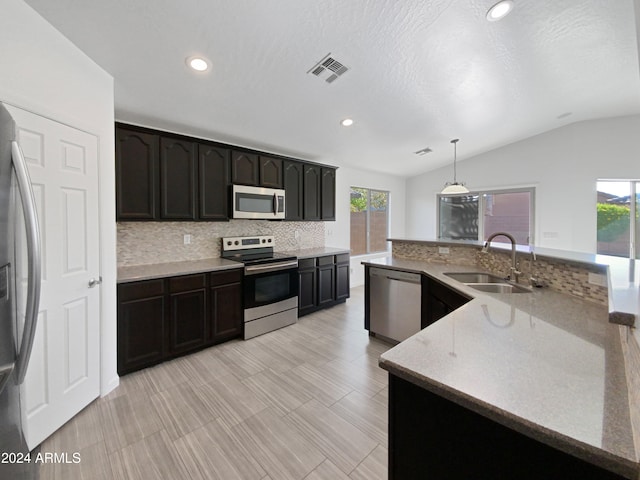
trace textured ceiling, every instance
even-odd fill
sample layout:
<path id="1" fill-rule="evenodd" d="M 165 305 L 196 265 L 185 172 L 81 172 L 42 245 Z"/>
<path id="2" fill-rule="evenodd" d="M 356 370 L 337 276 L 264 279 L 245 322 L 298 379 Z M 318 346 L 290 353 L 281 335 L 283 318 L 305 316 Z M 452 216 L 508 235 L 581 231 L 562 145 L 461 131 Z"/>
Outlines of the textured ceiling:
<path id="1" fill-rule="evenodd" d="M 484 15 L 494 0 L 58 0 L 26 0 L 38 12 L 115 78 L 116 119 L 162 128 L 337 165 L 347 165 L 400 175 L 412 175 L 452 162 L 451 138 L 459 137 L 458 158 L 462 159 L 573 122 L 595 118 L 640 113 L 640 87 L 633 0 L 515 0 L 515 10 L 500 22 L 487 22 Z M 350 70 L 331 85 L 306 72 L 329 52 Z M 199 53 L 212 62 L 210 71 L 199 75 L 186 69 L 185 58 Z M 356 123 L 347 129 L 339 124 L 344 117 L 352 117 Z M 412 153 L 427 146 L 434 152 L 420 157 Z"/>

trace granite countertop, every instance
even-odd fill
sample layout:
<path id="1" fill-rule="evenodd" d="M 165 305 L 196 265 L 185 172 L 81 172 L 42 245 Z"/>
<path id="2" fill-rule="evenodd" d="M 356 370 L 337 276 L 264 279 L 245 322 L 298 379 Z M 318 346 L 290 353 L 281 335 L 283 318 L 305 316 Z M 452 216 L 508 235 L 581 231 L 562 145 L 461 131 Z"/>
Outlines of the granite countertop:
<path id="1" fill-rule="evenodd" d="M 582 264 L 606 266 L 608 275 L 609 307 L 610 315 L 615 318 L 616 323 L 627 325 L 640 324 L 640 260 L 612 256 L 537 247 L 523 246 L 518 246 L 516 252 L 530 254 L 535 251 L 536 257 Z M 394 238 L 387 241 L 418 243 L 430 245 L 482 247 L 483 243 L 477 241 Z M 492 243 L 491 248 L 511 250 L 510 245 L 497 243 Z M 640 333 L 635 332 L 636 336 L 640 343 Z"/>
<path id="2" fill-rule="evenodd" d="M 184 275 L 238 268 L 244 268 L 242 263 L 221 258 L 210 258 L 208 259 L 184 261 L 165 263 L 141 265 L 118 267 L 117 276 L 117 283 L 123 283 L 160 278 L 180 275 Z M 350 253 L 349 249 L 330 247 L 320 247 L 314 248 L 294 250 L 283 252 L 277 252 L 295 256 L 302 259 L 320 256 Z"/>
<path id="3" fill-rule="evenodd" d="M 465 305 L 386 352 L 380 358 L 380 366 L 389 372 L 542 442 L 632 479 L 639 478 L 640 466 L 633 443 L 627 387 L 618 326 L 608 322 L 607 307 L 546 289 L 535 289 L 530 293 L 505 295 L 483 293 L 445 276 L 445 272 L 476 271 L 477 267 L 440 264 L 393 258 L 386 258 L 362 262 L 366 265 L 427 274 L 431 277 L 473 299 Z"/>
<path id="4" fill-rule="evenodd" d="M 165 263 L 142 265 L 119 267 L 117 271 L 117 283 L 123 283 L 167 277 L 225 270 L 232 269 L 243 268 L 244 264 L 221 258 L 211 258 L 209 259 L 195 260 Z"/>
<path id="5" fill-rule="evenodd" d="M 339 254 L 350 253 L 349 249 L 340 248 L 332 247 L 316 247 L 318 248 L 313 248 L 293 250 L 282 252 L 281 253 L 289 254 L 297 257 L 300 259 L 310 258 L 327 255 L 335 255 Z"/>

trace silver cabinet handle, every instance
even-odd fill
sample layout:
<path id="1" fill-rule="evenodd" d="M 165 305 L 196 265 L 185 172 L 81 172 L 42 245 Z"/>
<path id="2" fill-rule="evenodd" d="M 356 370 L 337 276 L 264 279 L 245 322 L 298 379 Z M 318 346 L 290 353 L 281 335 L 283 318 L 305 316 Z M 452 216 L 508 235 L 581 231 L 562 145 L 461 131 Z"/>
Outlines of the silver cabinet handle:
<path id="1" fill-rule="evenodd" d="M 102 277 L 98 277 L 98 279 L 92 278 L 89 280 L 88 284 L 88 288 L 93 288 L 96 286 L 101 284 L 102 282 Z"/>
<path id="2" fill-rule="evenodd" d="M 41 282 L 41 252 L 40 235 L 34 195 L 24 156 L 17 142 L 12 141 L 12 156 L 25 219 L 25 225 L 27 245 L 28 277 L 28 282 L 25 319 L 23 335 L 16 364 L 16 377 L 19 385 L 24 381 L 34 341 L 38 316 Z"/>

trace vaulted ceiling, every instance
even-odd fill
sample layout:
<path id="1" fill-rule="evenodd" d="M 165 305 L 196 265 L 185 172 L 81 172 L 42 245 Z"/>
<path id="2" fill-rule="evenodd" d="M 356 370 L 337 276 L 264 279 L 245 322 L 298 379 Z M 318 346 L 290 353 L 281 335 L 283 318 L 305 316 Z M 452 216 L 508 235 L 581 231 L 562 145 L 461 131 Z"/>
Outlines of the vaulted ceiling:
<path id="1" fill-rule="evenodd" d="M 27 0 L 28 4 L 115 78 L 116 119 L 317 161 L 407 176 L 439 167 L 452 161 L 451 138 L 460 138 L 457 155 L 460 160 L 566 124 L 588 119 L 640 113 L 640 87 L 634 5 L 632 0 L 514 0 L 515 9 L 501 21 L 488 22 L 484 16 L 495 0 Z M 349 70 L 332 83 L 307 72 L 328 53 Z M 188 69 L 184 59 L 197 54 L 209 60 L 211 68 L 202 74 Z M 341 119 L 354 118 L 353 127 L 340 126 Z M 421 157 L 412 153 L 427 147 L 434 151 Z"/>

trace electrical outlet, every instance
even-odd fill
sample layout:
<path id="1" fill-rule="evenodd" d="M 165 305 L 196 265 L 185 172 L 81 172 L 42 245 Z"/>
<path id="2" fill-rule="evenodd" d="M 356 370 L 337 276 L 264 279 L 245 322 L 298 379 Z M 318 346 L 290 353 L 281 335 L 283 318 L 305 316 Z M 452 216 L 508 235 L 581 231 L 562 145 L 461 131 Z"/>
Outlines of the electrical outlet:
<path id="1" fill-rule="evenodd" d="M 440 254 L 444 254 L 448 255 L 450 252 L 450 251 L 449 247 L 444 247 L 440 246 L 439 248 L 438 246 L 438 253 Z"/>
<path id="2" fill-rule="evenodd" d="M 189 234 L 185 234 L 183 237 L 183 241 L 184 245 L 188 245 L 191 244 L 191 235 Z"/>

